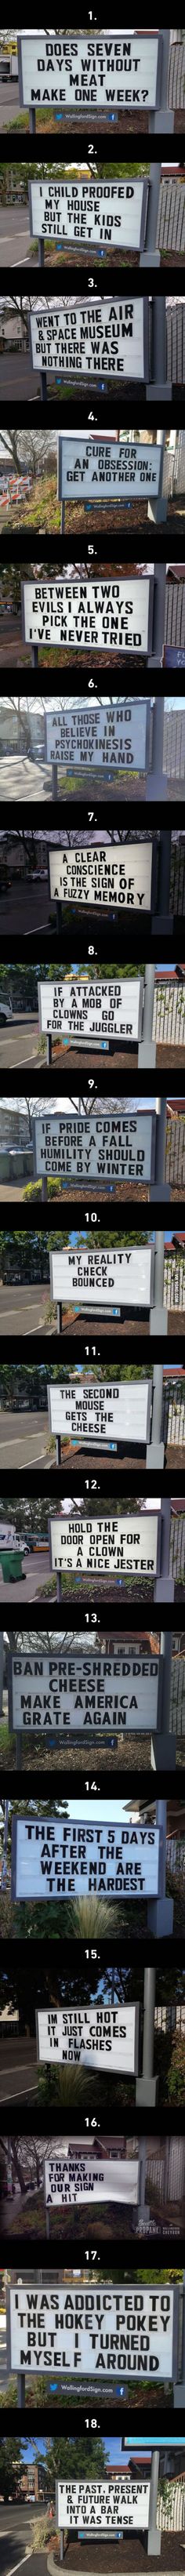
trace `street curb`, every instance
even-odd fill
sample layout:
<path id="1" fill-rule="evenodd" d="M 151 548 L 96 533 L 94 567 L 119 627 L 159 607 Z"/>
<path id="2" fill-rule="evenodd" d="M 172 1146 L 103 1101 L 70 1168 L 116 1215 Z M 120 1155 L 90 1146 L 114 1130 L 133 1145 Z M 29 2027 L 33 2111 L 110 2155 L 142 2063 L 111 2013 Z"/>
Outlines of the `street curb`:
<path id="1" fill-rule="evenodd" d="M 56 2576 L 57 2564 L 56 2557 L 55 2559 L 52 2551 L 48 2553 L 47 2564 L 48 2576 Z M 58 2566 L 60 2563 L 58 2560 Z"/>

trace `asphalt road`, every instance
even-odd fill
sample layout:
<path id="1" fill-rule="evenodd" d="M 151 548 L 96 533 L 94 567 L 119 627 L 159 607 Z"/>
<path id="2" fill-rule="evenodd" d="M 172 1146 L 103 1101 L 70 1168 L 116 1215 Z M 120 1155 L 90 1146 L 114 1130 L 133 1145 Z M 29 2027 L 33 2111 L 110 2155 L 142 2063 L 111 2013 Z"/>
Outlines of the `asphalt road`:
<path id="1" fill-rule="evenodd" d="M 47 883 L 48 881 L 29 883 L 28 879 L 24 885 L 23 882 L 16 883 L 16 882 L 7 888 L 2 895 L 0 890 L 0 931 L 13 937 L 21 935 L 21 939 L 28 941 L 30 934 L 34 931 L 38 936 L 38 931 L 50 927 L 52 918 Z"/>
<path id="2" fill-rule="evenodd" d="M 8 1337 L 17 1334 L 25 1337 L 38 1332 L 42 1332 L 47 1312 L 50 1290 L 48 1277 L 48 1286 L 15 1288 L 5 1286 L 0 1288 L 0 1335 Z M 47 1324 L 47 1333 L 51 1328 Z"/>
<path id="3" fill-rule="evenodd" d="M 9 350 L 8 341 L 1 357 L 1 403 L 10 401 L 13 410 L 13 400 L 18 402 L 22 399 L 33 403 L 40 392 L 40 376 L 33 370 L 29 352 L 15 349 Z"/>
<path id="4" fill-rule="evenodd" d="M 37 2505 L 31 2502 L 27 2505 L 21 2503 L 0 2507 L 0 2576 L 16 2576 L 16 2572 L 19 2568 L 28 2566 L 30 2576 L 47 2576 L 48 2549 L 52 2547 L 52 2539 L 54 2524 L 48 2520 L 48 2538 L 46 2549 L 41 2553 L 39 2549 L 33 2551 L 32 2543 L 33 2537 L 33 2519 L 36 2526 L 44 2509 L 41 2499 Z"/>
<path id="5" fill-rule="evenodd" d="M 19 111 L 19 88 L 18 79 L 10 81 L 1 80 L 0 85 L 0 130 L 7 131 L 9 126 L 15 124 Z"/>
<path id="6" fill-rule="evenodd" d="M 27 2102 L 28 2098 L 36 2100 L 37 2093 L 38 2075 L 36 2056 L 36 2042 L 32 2036 L 29 2040 L 23 2037 L 21 2039 L 17 2031 L 17 2036 L 7 2038 L 3 2043 L 3 2036 L 1 2042 L 0 2075 L 0 2102 L 8 2104 L 10 2100 Z"/>
<path id="7" fill-rule="evenodd" d="M 43 1598 L 43 1590 L 50 1577 L 49 1552 L 45 1547 L 41 1553 L 26 1555 L 24 1562 L 24 1572 L 17 1583 L 4 1583 L 2 1569 L 0 1565 L 0 1602 L 3 1608 L 6 1602 L 14 1606 L 19 1600 L 26 1608 L 28 1601 L 36 1599 L 39 1595 Z"/>
<path id="8" fill-rule="evenodd" d="M 4 206 L 0 208 L 0 262 L 4 267 L 23 265 L 30 258 L 30 247 L 29 214 L 26 205 L 18 208 L 14 205 L 10 209 Z"/>
<path id="9" fill-rule="evenodd" d="M 38 1049 L 39 1043 L 38 1016 L 28 1013 L 14 1021 L 14 1026 L 10 1023 L 5 1027 L 0 1027 L 0 1068 L 9 1069 L 13 1066 L 29 1065 L 34 1061 L 39 1062 Z"/>
<path id="10" fill-rule="evenodd" d="M 52 774 L 50 765 L 46 765 L 43 758 L 39 760 L 30 759 L 25 755 L 16 755 L 8 753 L 1 761 L 1 799 L 7 801 L 11 796 L 16 800 L 25 797 L 27 802 L 38 801 L 38 798 L 47 799 L 52 796 L 51 781 Z M 13 386 L 11 382 L 11 399 L 13 399 Z"/>
<path id="11" fill-rule="evenodd" d="M 48 1416 L 47 1412 L 33 1413 L 26 1412 L 14 1414 L 0 1411 L 0 1469 L 5 1467 L 18 1469 L 22 1467 L 34 1466 L 35 1463 L 43 1465 L 49 1437 Z"/>

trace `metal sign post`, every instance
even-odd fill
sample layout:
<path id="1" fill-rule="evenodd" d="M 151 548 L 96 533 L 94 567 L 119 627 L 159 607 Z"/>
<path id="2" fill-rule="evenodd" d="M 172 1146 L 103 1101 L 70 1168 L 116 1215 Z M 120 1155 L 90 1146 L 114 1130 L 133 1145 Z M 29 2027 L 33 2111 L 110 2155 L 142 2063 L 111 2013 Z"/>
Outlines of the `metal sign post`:
<path id="1" fill-rule="evenodd" d="M 154 2065 L 155 2006 L 156 1990 L 156 1970 L 154 1966 L 144 1968 L 144 1999 L 143 2042 L 142 2073 L 136 2076 L 136 2107 L 142 2107 L 146 2109 L 153 2109 L 158 2098 L 159 2082 L 159 2077 L 154 2074 Z"/>
<path id="2" fill-rule="evenodd" d="M 159 396 L 162 401 L 165 392 L 165 402 L 171 405 L 172 386 L 167 381 L 166 342 L 166 298 L 164 294 L 152 297 L 152 349 L 151 378 L 146 383 L 146 404 L 151 406 L 155 388 Z"/>
<path id="3" fill-rule="evenodd" d="M 176 1735 L 170 1734 L 170 1708 L 171 1686 L 172 1656 L 172 1631 L 161 1630 L 160 1643 L 159 1690 L 156 1733 L 151 1736 L 151 1766 L 155 1772 L 166 1770 L 170 1772 L 176 1770 Z"/>
<path id="4" fill-rule="evenodd" d="M 148 495 L 148 516 L 155 524 L 166 522 L 168 503 L 167 495 L 163 494 L 163 480 L 165 452 L 165 443 L 166 435 L 165 431 L 158 430 L 157 433 L 157 448 L 160 448 L 160 467 L 158 493 L 157 498 L 150 498 Z"/>
<path id="5" fill-rule="evenodd" d="M 160 2558 L 161 2550 L 161 2533 L 160 2528 L 157 2528 L 157 2519 L 158 2485 L 160 2461 L 160 2450 L 155 2448 L 152 2455 L 150 2475 L 149 2520 L 147 2538 L 147 2553 L 148 2557 Z"/>
<path id="6" fill-rule="evenodd" d="M 155 1154 L 155 1182 L 152 1181 L 150 1187 L 150 1201 L 155 1202 L 162 1190 L 162 1201 L 169 1204 L 170 1198 L 170 1184 L 166 1182 L 165 1177 L 166 1133 L 167 1113 L 167 1105 L 165 1096 L 158 1096 L 156 1100 L 156 1131 Z"/>
<path id="7" fill-rule="evenodd" d="M 0 1717 L 2 1720 L 3 1706 L 3 1629 L 0 1632 Z"/>
<path id="8" fill-rule="evenodd" d="M 167 106 L 168 94 L 169 64 L 170 58 L 170 29 L 165 28 L 162 32 L 161 39 L 162 49 L 161 60 L 160 105 L 156 103 L 156 107 L 150 111 L 149 124 L 149 132 L 154 131 L 165 135 L 174 131 L 174 112 Z"/>
<path id="9" fill-rule="evenodd" d="M 164 699 L 159 697 L 154 699 L 152 717 L 152 765 L 148 774 L 147 788 L 148 802 L 153 801 L 156 797 L 159 802 L 159 811 L 160 809 L 160 803 L 168 800 L 168 778 L 163 766 L 164 717 Z M 162 574 L 165 568 L 162 566 Z"/>
<path id="10" fill-rule="evenodd" d="M 170 1548 L 171 1518 L 171 1504 L 170 1497 L 162 1498 L 160 1522 L 161 1530 L 160 1569 L 155 1576 L 154 1595 L 155 1601 L 165 1603 L 174 1601 L 174 1594 L 175 1588 L 174 1579 L 169 1572 Z"/>
<path id="11" fill-rule="evenodd" d="M 157 1938 L 173 1936 L 173 1922 L 174 1908 L 173 1897 L 166 1897 L 166 1828 L 167 1808 L 166 1801 L 158 1797 L 156 1801 L 156 1825 L 159 1829 L 160 1841 L 159 1882 L 159 1891 L 156 1898 L 148 1899 L 147 1920 L 148 1926 Z"/>
<path id="12" fill-rule="evenodd" d="M 161 1440 L 161 1429 L 163 1394 L 163 1364 L 159 1365 L 158 1360 L 153 1367 L 152 1406 L 152 1413 L 151 1434 L 146 1454 L 146 1462 L 148 1467 L 152 1467 L 157 1474 L 164 1469 L 164 1441 Z"/>
<path id="13" fill-rule="evenodd" d="M 181 2378 L 175 2381 L 173 2395 L 174 2409 L 179 2411 L 179 2407 L 183 2408 L 183 2415 L 185 2406 L 185 2271 L 183 2271 L 182 2301 L 181 2320 L 182 2324 L 181 2345 Z"/>
<path id="14" fill-rule="evenodd" d="M 154 1336 L 162 1335 L 166 1338 L 168 1334 L 168 1312 L 164 1305 L 164 1231 L 156 1229 L 155 1242 L 154 1269 L 154 1300 L 150 1307 L 149 1329 L 150 1337 Z"/>
<path id="15" fill-rule="evenodd" d="M 151 930 L 155 934 L 163 928 L 163 933 L 169 935 L 173 936 L 174 928 L 174 919 L 172 913 L 170 913 L 170 887 L 171 865 L 171 846 L 172 836 L 170 826 L 161 829 L 160 842 L 159 869 L 159 890 L 156 910 L 151 921 Z"/>

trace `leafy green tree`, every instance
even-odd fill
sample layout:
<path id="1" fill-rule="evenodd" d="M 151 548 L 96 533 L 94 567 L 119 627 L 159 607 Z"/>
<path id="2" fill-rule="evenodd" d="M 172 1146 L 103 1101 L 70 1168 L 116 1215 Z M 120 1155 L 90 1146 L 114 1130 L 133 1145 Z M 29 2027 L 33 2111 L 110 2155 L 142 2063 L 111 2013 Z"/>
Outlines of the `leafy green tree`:
<path id="1" fill-rule="evenodd" d="M 93 2442 L 80 2432 L 77 2440 L 63 2437 L 57 2437 L 50 2443 L 46 2454 L 47 2476 L 47 2485 L 53 2495 L 55 2487 L 55 2478 L 65 2480 L 71 2477 L 79 2479 L 87 2477 L 88 2480 L 103 2477 L 108 2466 L 108 2456 L 103 2439 L 93 2437 Z"/>
<path id="2" fill-rule="evenodd" d="M 22 2453 L 22 2442 L 20 2437 L 16 2436 L 16 2443 L 14 2439 L 3 2437 L 1 2444 L 1 2490 L 4 2500 L 8 2499 L 10 2494 L 13 2502 L 17 2495 L 18 2485 L 18 2480 L 23 2466 Z"/>

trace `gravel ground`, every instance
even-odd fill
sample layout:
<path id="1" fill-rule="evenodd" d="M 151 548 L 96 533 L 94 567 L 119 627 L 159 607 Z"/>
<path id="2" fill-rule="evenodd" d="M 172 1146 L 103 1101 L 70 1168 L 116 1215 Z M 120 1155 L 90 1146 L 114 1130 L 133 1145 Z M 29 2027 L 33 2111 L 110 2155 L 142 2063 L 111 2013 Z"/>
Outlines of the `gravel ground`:
<path id="1" fill-rule="evenodd" d="M 93 2542 L 93 2576 L 109 2576 L 111 2557 L 111 2576 L 142 2576 L 146 2567 L 146 2545 L 143 2536 L 135 2534 L 132 2536 L 128 2535 L 127 2540 L 115 2542 L 97 2541 Z M 161 2571 L 169 2571 L 169 2576 L 176 2570 L 180 2576 L 181 2566 L 184 2570 L 184 2547 L 183 2534 L 161 2534 L 161 2550 L 160 2563 Z M 82 2576 L 84 2564 L 88 2576 L 92 2576 L 92 2542 L 88 2546 L 88 2538 L 84 2545 L 70 2538 L 65 2552 L 66 2566 L 69 2576 Z M 156 2574 L 156 2561 L 151 2555 L 150 2560 L 151 2576 L 154 2569 Z"/>

